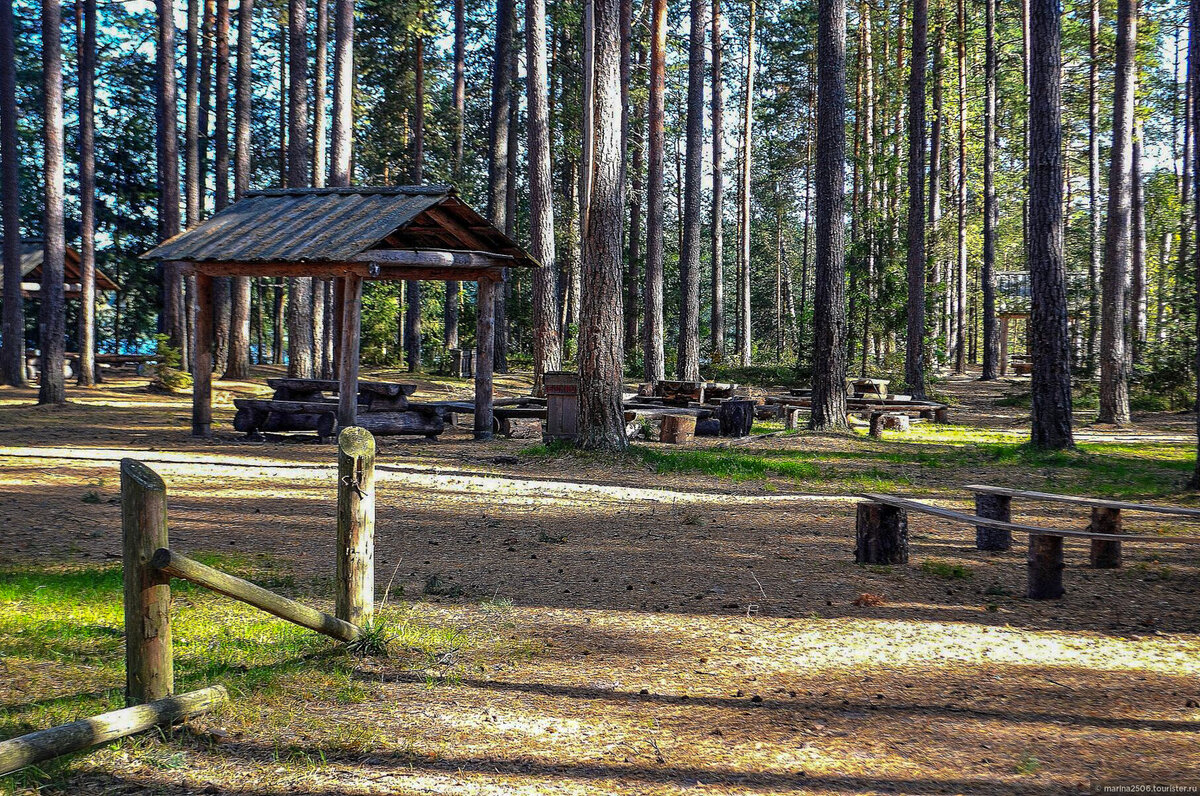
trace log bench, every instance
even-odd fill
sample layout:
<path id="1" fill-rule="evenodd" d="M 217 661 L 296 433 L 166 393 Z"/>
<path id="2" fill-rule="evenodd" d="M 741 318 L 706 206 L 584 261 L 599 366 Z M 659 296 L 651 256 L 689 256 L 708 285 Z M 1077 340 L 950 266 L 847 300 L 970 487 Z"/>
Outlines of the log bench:
<path id="1" fill-rule="evenodd" d="M 901 400 L 896 398 L 879 399 L 875 398 L 858 398 L 846 397 L 847 418 L 853 415 L 860 415 L 869 420 L 871 414 L 875 412 L 899 413 L 940 424 L 948 423 L 949 405 L 930 401 Z M 767 403 L 781 407 L 785 413 L 790 409 L 811 409 L 811 398 L 800 396 L 771 396 L 766 399 Z"/>
<path id="2" fill-rule="evenodd" d="M 235 399 L 236 413 L 233 426 L 252 439 L 261 440 L 263 432 L 315 431 L 322 440 L 331 440 L 337 430 L 338 401 L 325 395 L 339 393 L 339 382 L 332 380 L 297 378 L 275 378 L 266 383 L 276 391 L 271 399 Z M 444 431 L 446 410 L 438 404 L 412 404 L 407 398 L 417 390 L 415 385 L 390 382 L 360 381 L 358 385 L 356 424 L 377 435 L 422 435 L 433 440 Z"/>
<path id="3" fill-rule="evenodd" d="M 1162 514 L 1200 521 L 1200 510 L 1176 507 L 1154 505 L 1013 489 L 987 485 L 971 484 L 964 488 L 975 494 L 976 516 L 1003 521 L 1011 521 L 1011 502 L 1013 498 L 1037 502 L 1050 502 L 1091 508 L 1091 522 L 1088 529 L 1098 533 L 1117 535 L 1123 532 L 1123 511 L 1129 511 Z M 1121 565 L 1121 541 L 1092 540 L 1089 563 L 1095 568 L 1115 568 Z M 980 526 L 977 530 L 977 548 L 983 550 L 1003 550 L 1011 547 L 1011 537 L 1004 530 Z"/>
<path id="4" fill-rule="evenodd" d="M 1200 544 L 1200 537 L 1170 537 L 1106 533 L 1065 529 L 1051 529 L 955 511 L 904 498 L 865 492 L 857 510 L 855 563 L 874 564 L 903 564 L 908 562 L 908 513 L 912 511 L 960 523 L 993 529 L 1006 533 L 1021 532 L 1029 535 L 1027 596 L 1032 599 L 1057 599 L 1063 597 L 1063 538 L 1083 538 L 1107 544 L 1148 541 L 1160 543 Z M 1165 507 L 1151 507 L 1164 513 L 1193 512 L 1185 509 L 1169 510 Z M 1090 499 L 1078 498 L 1067 502 L 1086 501 Z"/>

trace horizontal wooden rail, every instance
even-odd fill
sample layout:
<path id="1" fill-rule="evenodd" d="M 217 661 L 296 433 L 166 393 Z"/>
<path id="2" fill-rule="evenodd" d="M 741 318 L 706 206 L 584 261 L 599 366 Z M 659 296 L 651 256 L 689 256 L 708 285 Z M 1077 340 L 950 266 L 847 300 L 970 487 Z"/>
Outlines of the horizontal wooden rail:
<path id="1" fill-rule="evenodd" d="M 1094 539 L 1123 542 L 1146 542 L 1195 544 L 1200 543 L 1200 537 L 1154 536 L 1131 534 L 1108 534 L 1062 529 L 1051 529 L 991 519 L 930 505 L 916 501 L 885 495 L 869 493 L 861 493 L 862 497 L 868 500 L 976 526 L 984 526 L 1037 535 Z"/>
<path id="2" fill-rule="evenodd" d="M 1013 489 L 986 485 L 973 484 L 963 487 L 972 492 L 998 495 L 1029 500 L 1037 502 L 1055 502 L 1090 507 L 1156 513 L 1196 519 L 1200 519 L 1200 509 L 1194 509 L 1091 498 Z"/>
<path id="3" fill-rule="evenodd" d="M 228 702 L 228 694 L 225 688 L 218 685 L 179 695 L 170 696 L 148 703 L 118 710 L 0 742 L 0 776 L 55 757 L 89 748 L 159 726 L 172 724 L 188 717 L 208 712 Z"/>
<path id="4" fill-rule="evenodd" d="M 277 594 L 247 581 L 227 574 L 165 548 L 159 548 L 153 555 L 149 565 L 168 575 L 186 580 L 260 609 L 277 617 L 342 641 L 352 641 L 359 635 L 360 629 L 355 625 Z"/>

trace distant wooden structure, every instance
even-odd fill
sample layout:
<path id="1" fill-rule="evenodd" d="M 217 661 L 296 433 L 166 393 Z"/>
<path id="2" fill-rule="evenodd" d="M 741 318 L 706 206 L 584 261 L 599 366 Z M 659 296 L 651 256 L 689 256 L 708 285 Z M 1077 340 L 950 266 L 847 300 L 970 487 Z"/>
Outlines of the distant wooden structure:
<path id="1" fill-rule="evenodd" d="M 41 268 L 44 256 L 44 245 L 40 239 L 22 239 L 20 253 L 21 271 L 21 291 L 24 298 L 37 298 L 41 288 Z M 82 290 L 82 271 L 80 254 L 68 245 L 65 250 L 64 269 L 64 297 L 72 299 L 80 297 Z M 114 291 L 118 289 L 118 285 L 99 269 L 95 269 L 94 276 L 95 291 Z"/>
<path id="2" fill-rule="evenodd" d="M 357 408 L 362 280 L 477 281 L 477 305 L 474 431 L 476 439 L 489 439 L 493 432 L 493 367 L 495 290 L 506 268 L 532 268 L 540 265 L 499 230 L 461 200 L 452 186 L 408 186 L 385 188 L 373 187 L 280 189 L 251 192 L 207 221 L 166 241 L 142 257 L 181 263 L 196 277 L 196 359 L 194 371 L 193 436 L 211 435 L 212 308 L 212 277 L 223 276 L 333 278 L 337 280 L 335 313 L 339 390 L 338 425 L 343 429 L 355 424 Z"/>

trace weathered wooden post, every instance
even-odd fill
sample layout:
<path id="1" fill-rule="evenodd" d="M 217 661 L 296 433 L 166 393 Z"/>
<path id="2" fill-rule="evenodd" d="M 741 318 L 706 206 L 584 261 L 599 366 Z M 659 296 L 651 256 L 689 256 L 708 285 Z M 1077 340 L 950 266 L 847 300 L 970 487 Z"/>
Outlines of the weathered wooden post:
<path id="1" fill-rule="evenodd" d="M 348 274 L 341 282 L 342 297 L 341 308 L 341 325 L 338 369 L 339 385 L 338 424 L 340 428 L 351 428 L 356 421 L 358 389 L 361 323 L 361 304 L 362 278 L 354 274 Z"/>
<path id="2" fill-rule="evenodd" d="M 790 431 L 794 431 L 801 428 L 800 421 L 800 410 L 786 405 L 784 413 L 784 422 L 785 430 Z"/>
<path id="3" fill-rule="evenodd" d="M 337 524 L 338 541 L 336 617 L 361 628 L 370 624 L 373 614 L 374 575 L 373 564 L 373 545 L 375 510 L 375 442 L 371 433 L 357 426 L 341 430 L 338 439 L 338 491 Z"/>
<path id="4" fill-rule="evenodd" d="M 903 509 L 872 501 L 862 501 L 857 504 L 855 561 L 860 564 L 907 564 L 909 557 L 907 512 Z"/>
<path id="5" fill-rule="evenodd" d="M 1032 599 L 1060 599 L 1064 593 L 1062 573 L 1064 568 L 1063 557 L 1063 537 L 1040 534 L 1030 534 L 1029 539 L 1027 596 Z"/>
<path id="6" fill-rule="evenodd" d="M 1095 568 L 1117 568 L 1121 566 L 1122 560 L 1121 542 L 1108 540 L 1092 539 L 1090 547 L 1090 563 Z M 1091 532 L 1102 533 L 1118 535 L 1122 533 L 1123 525 L 1120 509 L 1098 507 L 1092 509 Z"/>
<path id="7" fill-rule="evenodd" d="M 159 475 L 141 462 L 126 458 L 121 462 L 124 599 L 126 646 L 126 703 L 136 705 L 160 699 L 173 693 L 173 663 L 170 618 L 170 577 L 152 566 L 150 562 L 156 550 L 168 546 L 166 487 Z"/>
<path id="8" fill-rule="evenodd" d="M 980 492 L 975 495 L 976 515 L 981 518 L 1011 522 L 1011 496 Z M 1009 550 L 1012 545 L 1011 530 L 980 525 L 976 527 L 976 545 L 978 550 Z"/>

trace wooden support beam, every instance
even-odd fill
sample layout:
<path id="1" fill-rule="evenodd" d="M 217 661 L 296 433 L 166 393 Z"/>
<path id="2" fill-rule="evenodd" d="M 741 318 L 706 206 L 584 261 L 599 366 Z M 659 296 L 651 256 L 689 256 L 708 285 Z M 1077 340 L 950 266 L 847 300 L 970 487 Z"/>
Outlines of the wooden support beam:
<path id="1" fill-rule="evenodd" d="M 509 267 L 515 264 L 515 259 L 510 255 L 499 254 L 477 251 L 447 250 L 381 249 L 373 249 L 351 257 L 351 262 L 384 265 L 397 265 L 431 267 L 452 267 L 497 268 Z"/>
<path id="2" fill-rule="evenodd" d="M 982 493 L 977 493 L 975 497 L 976 515 L 982 517 L 1007 523 L 1011 521 L 1011 500 L 1010 496 Z M 1009 550 L 1012 545 L 1011 529 L 1003 527 L 976 525 L 976 545 L 978 550 Z"/>
<path id="3" fill-rule="evenodd" d="M 484 441 L 493 439 L 493 382 L 494 360 L 495 304 L 496 283 L 489 279 L 478 280 L 477 287 L 476 357 L 475 384 L 474 439 Z"/>
<path id="4" fill-rule="evenodd" d="M 123 550 L 124 601 L 126 648 L 126 701 L 128 705 L 137 705 L 166 697 L 174 691 L 171 635 L 169 578 L 150 563 L 156 550 L 168 545 L 166 487 L 158 474 L 141 462 L 126 458 L 120 464 Z"/>
<path id="5" fill-rule="evenodd" d="M 341 347 L 339 362 L 339 398 L 338 423 L 341 428 L 350 428 L 356 422 L 360 347 L 360 327 L 362 279 L 356 275 L 348 275 L 343 280 L 342 302 Z"/>
<path id="6" fill-rule="evenodd" d="M 164 547 L 155 551 L 150 565 L 165 577 L 176 577 L 199 585 L 262 610 L 277 617 L 342 641 L 352 641 L 359 633 L 358 627 L 244 580 L 220 571 Z"/>
<path id="7" fill-rule="evenodd" d="M 192 437 L 210 437 L 212 416 L 211 399 L 211 389 L 214 341 L 213 322 L 212 277 L 198 272 L 194 278 L 196 311 L 195 322 L 195 341 L 193 349 L 193 406 Z"/>
<path id="8" fill-rule="evenodd" d="M 179 695 L 166 697 L 149 703 L 124 708 L 44 730 L 32 732 L 0 743 L 0 776 L 34 765 L 59 756 L 83 750 L 159 726 L 168 726 L 193 716 L 209 712 L 227 703 L 229 699 L 226 689 L 218 685 Z"/>
<path id="9" fill-rule="evenodd" d="M 373 617 L 374 587 L 373 547 L 375 512 L 375 441 L 370 432 L 357 426 L 341 430 L 338 440 L 338 488 L 337 519 L 338 551 L 336 573 L 337 583 L 336 612 L 339 618 L 360 627 L 369 625 Z"/>

